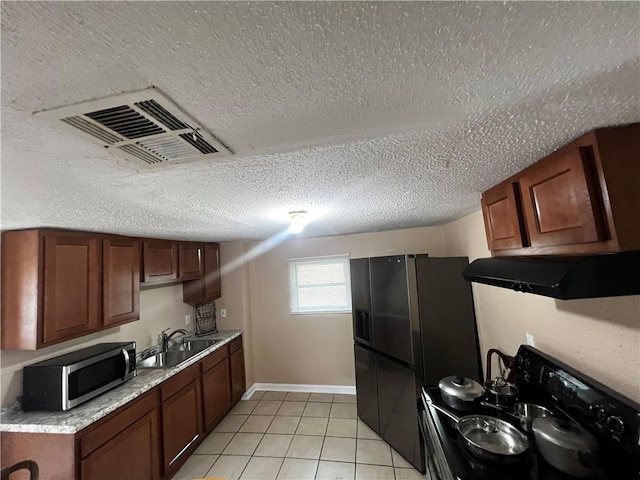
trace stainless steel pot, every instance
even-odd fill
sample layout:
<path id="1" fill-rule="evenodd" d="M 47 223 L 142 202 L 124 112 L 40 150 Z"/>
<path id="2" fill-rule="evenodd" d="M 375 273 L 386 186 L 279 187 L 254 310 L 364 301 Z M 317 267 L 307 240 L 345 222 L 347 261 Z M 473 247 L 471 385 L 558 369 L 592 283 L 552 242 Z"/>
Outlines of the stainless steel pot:
<path id="1" fill-rule="evenodd" d="M 519 391 L 518 387 L 514 384 L 506 381 L 503 377 L 496 377 L 495 379 L 485 382 L 486 397 L 489 402 L 500 406 L 510 408 L 514 406 L 518 399 Z"/>
<path id="2" fill-rule="evenodd" d="M 598 449 L 597 441 L 594 436 L 582 427 L 572 421 L 549 417 L 535 419 L 532 426 L 538 450 L 546 461 L 559 470 L 573 476 L 586 478 L 595 476 L 596 472 L 591 468 L 595 466 L 595 459 Z"/>
<path id="3" fill-rule="evenodd" d="M 536 404 L 519 402 L 514 405 L 514 411 L 516 416 L 519 420 L 523 430 L 529 433 L 533 431 L 532 428 L 533 421 L 537 418 L 553 417 L 555 415 L 550 410 L 542 406 Z"/>
<path id="4" fill-rule="evenodd" d="M 529 448 L 527 437 L 507 422 L 494 417 L 483 415 L 469 415 L 461 418 L 435 404 L 431 403 L 432 406 L 456 422 L 458 430 L 465 446 L 470 452 L 480 459 L 498 463 L 511 463 L 520 461 Z"/>
<path id="5" fill-rule="evenodd" d="M 449 376 L 440 380 L 438 385 L 440 390 L 443 401 L 449 406 L 455 409 L 463 411 L 468 411 L 473 410 L 476 406 L 476 402 L 480 400 L 485 394 L 485 389 L 477 382 L 471 379 L 461 376 Z"/>
<path id="6" fill-rule="evenodd" d="M 496 405 L 486 402 L 481 402 L 481 406 L 492 408 L 515 418 L 519 421 L 521 427 L 525 432 L 530 433 L 532 432 L 532 423 L 535 418 L 554 416 L 553 412 L 546 408 L 537 404 L 520 402 L 515 404 L 512 412 L 507 408 Z"/>

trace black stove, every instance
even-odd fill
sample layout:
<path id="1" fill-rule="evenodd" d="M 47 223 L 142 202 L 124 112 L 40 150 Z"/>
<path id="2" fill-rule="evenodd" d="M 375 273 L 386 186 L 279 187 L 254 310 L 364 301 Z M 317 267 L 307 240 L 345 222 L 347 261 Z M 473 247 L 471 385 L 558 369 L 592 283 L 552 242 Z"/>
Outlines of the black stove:
<path id="1" fill-rule="evenodd" d="M 520 401 L 539 404 L 551 409 L 559 417 L 567 416 L 581 424 L 597 438 L 599 445 L 598 462 L 607 480 L 640 480 L 640 405 L 557 360 L 531 347 L 522 345 L 516 357 L 517 383 L 520 390 Z M 562 473 L 548 464 L 537 451 L 533 434 L 529 434 L 530 447 L 528 453 L 515 464 L 491 463 L 478 459 L 466 449 L 452 420 L 429 405 L 434 403 L 460 416 L 475 414 L 492 415 L 520 427 L 513 418 L 489 408 L 478 405 L 477 410 L 472 412 L 457 411 L 444 403 L 437 387 L 425 387 L 422 393 L 423 408 L 420 412 L 420 424 L 426 447 L 427 460 L 435 480 L 569 480 L 577 478 Z"/>

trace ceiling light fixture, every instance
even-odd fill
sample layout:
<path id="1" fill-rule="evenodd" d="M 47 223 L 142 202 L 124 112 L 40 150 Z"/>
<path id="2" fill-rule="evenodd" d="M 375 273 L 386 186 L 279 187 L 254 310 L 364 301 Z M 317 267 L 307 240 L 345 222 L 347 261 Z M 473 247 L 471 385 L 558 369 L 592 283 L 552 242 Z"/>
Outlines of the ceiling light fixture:
<path id="1" fill-rule="evenodd" d="M 296 234 L 302 232 L 310 220 L 308 217 L 308 213 L 306 210 L 290 211 L 289 213 L 291 224 L 289 228 L 289 232 Z"/>

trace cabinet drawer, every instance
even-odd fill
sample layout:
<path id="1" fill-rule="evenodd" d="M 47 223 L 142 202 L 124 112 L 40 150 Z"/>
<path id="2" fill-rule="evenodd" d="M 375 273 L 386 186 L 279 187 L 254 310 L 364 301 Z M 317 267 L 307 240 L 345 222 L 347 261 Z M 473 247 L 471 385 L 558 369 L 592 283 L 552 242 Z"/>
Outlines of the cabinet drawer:
<path id="1" fill-rule="evenodd" d="M 243 347 L 242 341 L 242 337 L 238 337 L 229 343 L 229 353 L 232 353 L 239 349 Z"/>
<path id="2" fill-rule="evenodd" d="M 199 374 L 200 374 L 198 364 L 194 364 L 183 371 L 175 375 L 161 384 L 160 388 L 161 394 L 161 401 L 164 402 L 184 387 L 188 385 L 198 378 Z"/>
<path id="3" fill-rule="evenodd" d="M 121 411 L 117 411 L 102 421 L 98 426 L 90 427 L 92 430 L 86 434 L 82 435 L 80 442 L 80 452 L 81 458 L 83 458 L 127 428 L 140 418 L 156 407 L 156 391 L 154 390 L 143 398 L 136 401 L 130 406 L 125 405 Z"/>
<path id="4" fill-rule="evenodd" d="M 228 357 L 229 352 L 228 351 L 228 344 L 219 349 L 214 352 L 210 354 L 202 360 L 202 371 L 203 373 L 210 369 Z"/>

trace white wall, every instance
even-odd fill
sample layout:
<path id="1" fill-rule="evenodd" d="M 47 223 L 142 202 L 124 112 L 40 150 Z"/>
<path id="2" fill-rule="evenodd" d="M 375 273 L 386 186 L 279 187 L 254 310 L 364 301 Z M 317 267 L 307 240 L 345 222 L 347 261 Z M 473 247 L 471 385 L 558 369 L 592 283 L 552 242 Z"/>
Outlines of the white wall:
<path id="1" fill-rule="evenodd" d="M 525 343 L 525 332 L 533 334 L 537 348 L 584 372 L 599 381 L 635 400 L 640 402 L 640 296 L 633 296 L 575 300 L 557 300 L 474 283 L 473 288 L 481 351 L 485 352 L 490 348 L 497 348 L 511 355 L 515 354 L 519 345 Z M 477 212 L 444 226 L 444 236 L 447 254 L 469 256 L 470 260 L 489 256 L 481 211 Z"/>
<path id="2" fill-rule="evenodd" d="M 184 316 L 189 313 L 194 320 L 193 307 L 182 303 L 182 284 L 151 289 L 142 291 L 140 295 L 140 303 L 141 317 L 138 321 L 34 351 L 2 350 L 0 354 L 1 401 L 3 406 L 11 405 L 22 392 L 22 367 L 30 364 L 89 346 L 96 343 L 107 342 L 135 341 L 139 351 L 157 343 L 159 333 L 166 328 L 193 328 L 193 324 L 189 326 L 184 326 Z"/>

